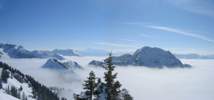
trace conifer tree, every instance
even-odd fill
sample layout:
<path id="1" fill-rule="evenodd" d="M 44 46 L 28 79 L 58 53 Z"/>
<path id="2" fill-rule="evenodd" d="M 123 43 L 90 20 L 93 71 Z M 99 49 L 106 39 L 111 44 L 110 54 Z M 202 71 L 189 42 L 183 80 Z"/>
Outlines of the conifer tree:
<path id="1" fill-rule="evenodd" d="M 9 74 L 8 70 L 7 70 L 4 68 L 3 68 L 1 76 L 1 80 L 6 83 L 8 78 L 9 78 L 10 75 Z"/>
<path id="2" fill-rule="evenodd" d="M 121 84 L 120 83 L 120 82 L 115 80 L 117 76 L 117 73 L 113 73 L 115 66 L 113 66 L 112 61 L 112 57 L 110 52 L 108 59 L 106 61 L 107 66 L 106 67 L 106 72 L 104 74 L 105 82 L 106 86 L 107 100 L 117 100 L 117 97 L 120 91 Z"/>
<path id="3" fill-rule="evenodd" d="M 0 78 L 0 89 L 2 89 L 2 82 Z"/>
<path id="4" fill-rule="evenodd" d="M 97 85 L 96 82 L 96 77 L 93 71 L 92 70 L 89 74 L 89 77 L 88 78 L 83 85 L 85 90 L 87 91 L 85 92 L 87 96 L 87 100 L 93 100 L 93 95 L 95 95 L 94 92 L 95 94 L 95 89 Z"/>

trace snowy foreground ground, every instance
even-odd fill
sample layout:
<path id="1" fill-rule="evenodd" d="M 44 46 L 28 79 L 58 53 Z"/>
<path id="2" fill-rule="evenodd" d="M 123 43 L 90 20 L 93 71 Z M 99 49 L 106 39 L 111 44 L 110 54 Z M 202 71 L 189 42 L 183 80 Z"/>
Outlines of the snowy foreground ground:
<path id="1" fill-rule="evenodd" d="M 214 60 L 181 60 L 185 63 L 190 64 L 194 67 L 192 68 L 188 69 L 179 69 L 181 68 L 173 69 L 151 69 L 143 67 L 136 67 L 132 66 L 122 67 L 117 67 L 115 72 L 118 72 L 118 78 L 124 87 L 128 89 L 130 93 L 134 98 L 136 100 L 214 100 L 214 65 Z M 87 65 L 91 60 L 95 60 L 104 59 L 101 57 L 65 57 L 69 60 L 77 61 L 85 70 L 75 70 L 74 73 L 70 72 L 59 72 L 40 68 L 48 59 L 3 59 L 3 61 L 25 73 L 35 77 L 35 79 L 48 86 L 52 87 L 56 87 L 65 88 L 60 93 L 61 95 L 66 97 L 71 98 L 73 93 L 79 93 L 82 89 L 82 83 L 85 78 L 92 69 L 99 77 L 103 77 L 104 70 L 101 68 L 95 68 Z M 15 98 L 10 100 L 16 100 Z M 0 90 L 0 95 L 2 94 Z"/>

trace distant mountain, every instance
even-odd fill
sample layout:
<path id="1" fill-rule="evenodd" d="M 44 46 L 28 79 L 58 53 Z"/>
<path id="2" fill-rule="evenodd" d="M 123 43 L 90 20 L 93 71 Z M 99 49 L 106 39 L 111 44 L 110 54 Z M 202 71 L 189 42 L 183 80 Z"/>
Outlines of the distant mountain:
<path id="1" fill-rule="evenodd" d="M 96 67 L 105 67 L 105 63 L 101 61 L 93 60 L 90 62 L 89 61 L 89 65 L 92 65 Z"/>
<path id="2" fill-rule="evenodd" d="M 68 68 L 56 59 L 50 58 L 52 59 L 48 59 L 46 63 L 42 66 L 43 68 L 56 69 L 64 69 L 62 70 L 68 69 Z"/>
<path id="3" fill-rule="evenodd" d="M 52 51 L 43 51 L 35 50 L 31 52 L 34 56 L 34 58 L 55 58 L 60 60 L 64 60 L 64 57 L 59 54 L 51 52 Z"/>
<path id="4" fill-rule="evenodd" d="M 29 51 L 25 49 L 21 46 L 19 46 L 11 44 L 0 44 L 0 48 L 4 50 L 2 51 L 8 54 L 8 56 L 10 56 L 12 58 L 32 58 L 37 57 Z"/>
<path id="5" fill-rule="evenodd" d="M 139 66 L 157 67 L 165 67 L 163 66 L 168 67 L 188 67 L 185 65 L 170 52 L 168 51 L 166 51 L 162 49 L 154 47 L 155 48 L 148 47 L 144 47 L 142 48 L 137 50 L 132 56 L 133 62 L 130 64 L 134 63 L 132 64 Z"/>
<path id="6" fill-rule="evenodd" d="M 68 70 L 71 69 L 69 70 L 76 69 L 82 69 L 82 68 L 78 63 L 73 61 L 61 62 L 58 60 L 53 58 L 49 58 L 51 59 L 48 59 L 44 65 L 41 67 L 55 70 Z"/>
<path id="7" fill-rule="evenodd" d="M 59 97 L 48 88 L 44 85 L 33 79 L 31 76 L 23 74 L 23 73 L 16 69 L 15 69 L 4 63 L 0 62 L 0 99 L 3 100 L 60 100 Z"/>
<path id="8" fill-rule="evenodd" d="M 80 56 L 76 53 L 75 52 L 73 49 L 54 49 L 56 50 L 51 51 L 56 54 L 60 54 L 64 56 Z"/>
<path id="9" fill-rule="evenodd" d="M 73 61 L 68 61 L 61 63 L 69 69 L 82 69 L 82 68 L 77 62 Z"/>
<path id="10" fill-rule="evenodd" d="M 105 56 L 110 52 L 105 51 L 107 50 L 97 49 L 87 49 L 85 50 L 81 50 L 77 51 L 80 56 Z"/>
<path id="11" fill-rule="evenodd" d="M 201 55 L 192 53 L 190 54 L 175 54 L 175 56 L 181 59 L 214 59 L 214 55 Z"/>
<path id="12" fill-rule="evenodd" d="M 121 66 L 126 66 L 130 65 L 137 66 L 143 66 L 151 68 L 161 68 L 165 67 L 169 68 L 182 67 L 191 67 L 190 65 L 184 64 L 178 59 L 170 52 L 159 48 L 153 47 L 155 48 L 149 47 L 144 47 L 142 48 L 137 50 L 132 54 L 126 54 L 119 56 L 113 56 L 112 59 L 113 64 Z M 101 62 L 90 62 L 91 65 L 101 64 Z M 104 62 L 106 61 L 105 59 Z"/>
<path id="13" fill-rule="evenodd" d="M 52 51 L 44 51 L 38 50 L 30 51 L 21 46 L 19 46 L 11 44 L 0 44 L 0 48 L 3 49 L 3 52 L 7 53 L 8 56 L 12 58 L 47 58 L 51 57 L 56 58 L 61 60 L 64 58 L 60 55 L 69 56 L 78 56 L 78 55 L 74 53 L 72 49 L 64 50 L 62 50 L 56 49 Z"/>

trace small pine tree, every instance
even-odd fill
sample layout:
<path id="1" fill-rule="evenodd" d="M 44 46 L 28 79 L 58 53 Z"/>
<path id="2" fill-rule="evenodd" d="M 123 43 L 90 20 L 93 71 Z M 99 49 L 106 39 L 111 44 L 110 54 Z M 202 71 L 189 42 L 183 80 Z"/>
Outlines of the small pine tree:
<path id="1" fill-rule="evenodd" d="M 68 100 L 66 98 L 62 97 L 61 100 Z"/>
<path id="2" fill-rule="evenodd" d="M 17 89 L 16 87 L 12 86 L 10 92 L 11 90 L 11 95 L 15 97 L 20 99 L 20 93 Z"/>
<path id="3" fill-rule="evenodd" d="M 0 78 L 0 89 L 2 89 L 2 82 Z"/>
<path id="4" fill-rule="evenodd" d="M 1 76 L 1 80 L 6 83 L 7 83 L 7 80 L 9 77 L 10 76 L 8 70 L 4 69 L 3 68 Z"/>
<path id="5" fill-rule="evenodd" d="M 22 95 L 21 100 L 27 100 L 27 97 L 23 91 Z"/>
<path id="6" fill-rule="evenodd" d="M 89 76 L 83 85 L 85 90 L 87 91 L 85 92 L 88 98 L 86 99 L 89 100 L 93 100 L 93 97 L 97 83 L 96 82 L 96 77 L 93 71 L 92 70 L 89 74 Z"/>
<path id="7" fill-rule="evenodd" d="M 108 59 L 106 61 L 107 66 L 106 67 L 106 71 L 108 71 L 104 73 L 105 82 L 106 86 L 107 100 L 116 100 L 118 95 L 119 94 L 121 85 L 119 81 L 115 81 L 116 77 L 117 77 L 117 73 L 113 73 L 115 67 L 113 66 L 112 61 L 112 57 L 110 52 Z"/>
<path id="8" fill-rule="evenodd" d="M 11 94 L 10 87 L 8 85 L 6 89 L 5 90 L 5 91 L 7 94 Z"/>

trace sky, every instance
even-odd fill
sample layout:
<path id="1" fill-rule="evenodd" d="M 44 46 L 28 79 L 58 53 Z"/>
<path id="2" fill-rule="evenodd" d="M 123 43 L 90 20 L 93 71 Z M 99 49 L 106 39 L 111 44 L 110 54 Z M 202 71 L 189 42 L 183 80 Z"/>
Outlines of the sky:
<path id="1" fill-rule="evenodd" d="M 95 49 L 105 50 L 115 52 L 132 52 L 139 48 L 146 46 L 159 47 L 173 52 L 174 53 L 187 53 L 210 54 L 214 54 L 214 1 L 212 0 L 0 0 L 0 43 L 10 43 L 22 45 L 28 49 L 47 49 L 62 48 L 60 49 L 71 48 L 78 50 Z"/>

